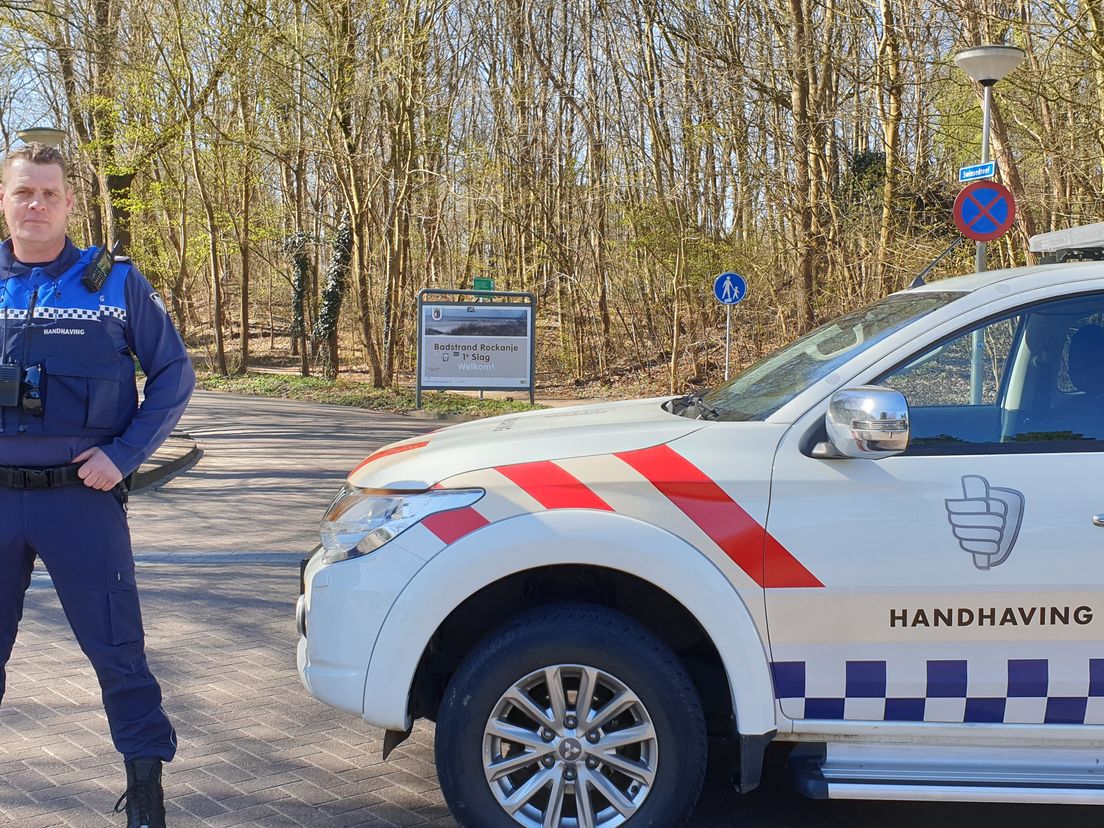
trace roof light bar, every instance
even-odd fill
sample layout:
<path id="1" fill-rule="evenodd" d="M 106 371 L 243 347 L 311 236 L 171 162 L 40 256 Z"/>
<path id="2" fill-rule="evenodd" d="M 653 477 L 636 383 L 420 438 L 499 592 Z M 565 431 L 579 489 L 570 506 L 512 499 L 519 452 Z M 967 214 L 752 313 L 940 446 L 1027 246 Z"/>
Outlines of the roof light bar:
<path id="1" fill-rule="evenodd" d="M 1041 263 L 1061 263 L 1081 261 L 1104 261 L 1104 223 L 1094 223 L 1036 235 L 1029 238 L 1029 248 L 1032 252 L 1045 254 Z"/>
<path id="2" fill-rule="evenodd" d="M 1090 224 L 1034 235 L 1029 238 L 1029 249 L 1036 253 L 1053 253 L 1066 250 L 1088 248 L 1104 248 L 1104 222 Z"/>

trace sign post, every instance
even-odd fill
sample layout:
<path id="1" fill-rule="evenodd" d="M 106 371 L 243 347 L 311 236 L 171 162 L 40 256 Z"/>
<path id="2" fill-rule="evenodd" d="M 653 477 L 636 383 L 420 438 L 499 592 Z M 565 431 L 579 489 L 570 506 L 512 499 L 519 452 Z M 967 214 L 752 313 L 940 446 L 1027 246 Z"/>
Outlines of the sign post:
<path id="1" fill-rule="evenodd" d="M 534 402 L 535 376 L 535 330 L 536 296 L 531 293 L 449 289 L 424 289 L 418 293 L 418 331 L 416 407 L 421 408 L 422 389 L 453 390 L 528 390 L 530 403 Z"/>
<path id="2" fill-rule="evenodd" d="M 747 291 L 747 285 L 742 276 L 733 272 L 726 272 L 717 276 L 714 281 L 713 290 L 716 300 L 726 306 L 725 368 L 725 382 L 729 379 L 730 364 L 731 318 L 732 307 L 743 299 Z"/>
<path id="3" fill-rule="evenodd" d="M 1015 205 L 1014 198 L 1008 189 L 997 183 L 985 181 L 977 181 L 964 187 L 956 199 L 953 210 L 954 221 L 961 233 L 978 244 L 977 272 L 985 271 L 985 246 L 988 242 L 1001 237 L 1011 228 L 1015 218 Z M 983 386 L 984 344 L 980 331 L 975 331 L 971 338 L 971 366 L 970 397 L 972 405 L 980 405 L 983 397 Z"/>

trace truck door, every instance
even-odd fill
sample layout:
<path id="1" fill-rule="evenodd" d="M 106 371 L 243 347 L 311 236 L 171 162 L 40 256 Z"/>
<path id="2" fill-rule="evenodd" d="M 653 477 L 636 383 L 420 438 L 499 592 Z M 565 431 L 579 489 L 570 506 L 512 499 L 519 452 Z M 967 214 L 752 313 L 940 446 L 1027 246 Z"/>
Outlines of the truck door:
<path id="1" fill-rule="evenodd" d="M 1021 308 L 910 355 L 874 383 L 902 391 L 910 405 L 911 437 L 907 452 L 884 460 L 812 458 L 808 451 L 809 428 L 827 404 L 787 432 L 777 451 L 768 519 L 768 532 L 825 583 L 822 590 L 767 589 L 767 614 L 776 693 L 783 715 L 793 719 L 1104 725 L 1104 529 L 1093 522 L 1104 510 L 1104 295 L 1073 296 Z"/>

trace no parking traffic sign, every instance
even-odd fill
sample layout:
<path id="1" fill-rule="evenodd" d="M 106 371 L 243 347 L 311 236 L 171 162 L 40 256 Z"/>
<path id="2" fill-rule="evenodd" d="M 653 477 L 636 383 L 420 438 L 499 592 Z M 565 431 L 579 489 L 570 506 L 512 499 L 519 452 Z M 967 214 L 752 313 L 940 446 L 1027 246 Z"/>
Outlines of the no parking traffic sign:
<path id="1" fill-rule="evenodd" d="M 1015 216 L 1015 203 L 1011 192 L 1001 184 L 985 181 L 977 181 L 966 186 L 959 194 L 954 204 L 953 215 L 956 226 L 966 238 L 979 242 L 987 242 L 1002 237 L 1012 226 Z"/>

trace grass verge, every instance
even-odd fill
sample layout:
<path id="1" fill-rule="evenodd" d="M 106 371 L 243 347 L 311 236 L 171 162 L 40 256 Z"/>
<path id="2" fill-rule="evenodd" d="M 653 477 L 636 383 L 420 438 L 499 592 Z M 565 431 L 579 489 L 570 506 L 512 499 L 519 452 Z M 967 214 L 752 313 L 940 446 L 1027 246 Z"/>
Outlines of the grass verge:
<path id="1" fill-rule="evenodd" d="M 227 376 L 197 371 L 197 388 L 257 396 L 302 400 L 355 407 L 393 413 L 405 413 L 415 410 L 415 390 L 403 387 L 382 389 L 375 388 L 368 384 L 340 378 L 335 381 L 289 374 L 249 373 Z M 544 408 L 521 400 L 486 399 L 446 392 L 424 391 L 422 397 L 422 410 L 430 414 L 455 415 L 477 418 Z"/>

